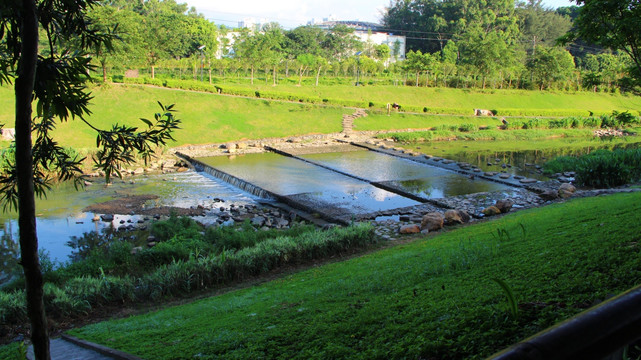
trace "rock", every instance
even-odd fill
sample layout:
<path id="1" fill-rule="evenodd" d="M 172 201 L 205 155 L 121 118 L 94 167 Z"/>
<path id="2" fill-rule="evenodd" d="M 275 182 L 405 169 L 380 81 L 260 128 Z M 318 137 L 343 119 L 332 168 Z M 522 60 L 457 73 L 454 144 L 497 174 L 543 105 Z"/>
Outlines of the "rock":
<path id="1" fill-rule="evenodd" d="M 471 219 L 468 213 L 464 211 L 460 210 L 447 210 L 444 215 L 444 223 L 449 225 L 456 224 L 462 224 L 467 222 Z"/>
<path id="2" fill-rule="evenodd" d="M 501 173 L 499 176 L 499 178 L 504 179 L 509 179 L 511 176 L 511 174 L 507 173 Z"/>
<path id="3" fill-rule="evenodd" d="M 99 220 L 101 219 L 99 215 L 94 215 L 94 217 L 92 219 L 93 222 L 101 221 Z"/>
<path id="4" fill-rule="evenodd" d="M 538 180 L 534 179 L 527 178 L 519 180 L 520 183 L 525 184 L 530 184 L 538 182 Z"/>
<path id="5" fill-rule="evenodd" d="M 113 221 L 114 217 L 114 215 L 110 214 L 104 214 L 100 216 L 100 219 L 105 222 L 109 222 Z"/>
<path id="6" fill-rule="evenodd" d="M 252 226 L 258 227 L 262 227 L 265 223 L 265 218 L 261 216 L 257 216 L 253 218 L 252 217 L 251 222 Z"/>
<path id="7" fill-rule="evenodd" d="M 407 222 L 410 221 L 410 216 L 408 215 L 400 215 L 399 217 L 399 221 L 403 222 Z"/>
<path id="8" fill-rule="evenodd" d="M 558 190 L 558 196 L 562 198 L 568 198 L 573 195 L 576 191 L 576 187 L 571 184 L 567 183 L 562 183 L 564 184 L 561 184 Z"/>
<path id="9" fill-rule="evenodd" d="M 492 216 L 497 215 L 501 213 L 500 209 L 499 209 L 495 206 L 490 206 L 482 210 L 482 213 L 486 216 Z"/>
<path id="10" fill-rule="evenodd" d="M 514 204 L 514 203 L 515 202 L 510 199 L 505 199 L 501 200 L 498 200 L 494 206 L 499 209 L 501 213 L 506 213 L 510 211 Z"/>
<path id="11" fill-rule="evenodd" d="M 151 248 L 155 246 L 156 244 L 156 242 L 148 242 L 147 245 L 148 248 Z"/>
<path id="12" fill-rule="evenodd" d="M 148 244 L 150 242 L 157 242 L 157 238 L 156 240 L 155 236 L 151 235 L 149 235 L 147 239 Z"/>
<path id="13" fill-rule="evenodd" d="M 404 234 L 412 234 L 419 233 L 421 230 L 419 226 L 415 224 L 410 224 L 408 225 L 404 225 L 400 227 L 399 232 L 399 233 Z"/>
<path id="14" fill-rule="evenodd" d="M 426 229 L 430 231 L 434 231 L 443 228 L 444 224 L 444 218 L 442 214 L 438 212 L 431 212 L 424 215 L 422 219 L 420 229 Z"/>
<path id="15" fill-rule="evenodd" d="M 539 197 L 544 200 L 548 201 L 557 199 L 559 195 L 558 192 L 558 191 L 551 190 L 547 190 L 542 193 L 539 194 Z"/>
<path id="16" fill-rule="evenodd" d="M 144 173 L 144 169 L 141 167 L 137 168 L 133 171 L 133 174 L 138 175 L 142 174 Z"/>

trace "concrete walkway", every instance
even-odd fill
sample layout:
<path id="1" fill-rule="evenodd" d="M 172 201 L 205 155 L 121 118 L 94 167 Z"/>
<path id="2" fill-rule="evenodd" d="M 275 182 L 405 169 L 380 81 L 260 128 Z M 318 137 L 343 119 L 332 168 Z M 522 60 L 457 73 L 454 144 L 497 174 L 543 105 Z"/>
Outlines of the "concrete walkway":
<path id="1" fill-rule="evenodd" d="M 51 359 L 54 360 L 141 360 L 140 358 L 123 352 L 92 343 L 63 334 L 62 338 L 52 339 L 50 343 Z M 35 358 L 32 345 L 28 347 L 27 359 L 34 360 Z"/>

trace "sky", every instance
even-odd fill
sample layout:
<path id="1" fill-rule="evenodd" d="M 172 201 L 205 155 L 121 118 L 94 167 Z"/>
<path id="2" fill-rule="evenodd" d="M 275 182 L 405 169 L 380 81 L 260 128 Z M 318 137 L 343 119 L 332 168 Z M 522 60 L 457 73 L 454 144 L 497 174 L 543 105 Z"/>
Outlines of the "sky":
<path id="1" fill-rule="evenodd" d="M 320 21 L 331 16 L 338 20 L 357 20 L 371 22 L 380 22 L 384 8 L 390 4 L 390 0 L 246 0 L 229 0 L 225 1 L 197 0 L 179 0 L 178 3 L 185 2 L 194 7 L 208 19 L 213 21 L 217 24 L 232 27 L 238 26 L 238 22 L 250 17 L 257 21 L 263 20 L 278 22 L 285 28 L 290 29 L 301 25 L 305 25 L 312 20 Z M 569 0 L 542 0 L 545 6 L 553 8 L 572 5 Z"/>

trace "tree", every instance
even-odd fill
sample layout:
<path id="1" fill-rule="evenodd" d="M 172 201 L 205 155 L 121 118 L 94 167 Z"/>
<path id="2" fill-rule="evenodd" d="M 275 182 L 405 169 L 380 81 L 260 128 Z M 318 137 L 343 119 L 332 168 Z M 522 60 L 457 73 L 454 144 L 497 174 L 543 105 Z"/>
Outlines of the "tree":
<path id="1" fill-rule="evenodd" d="M 540 47 L 536 49 L 536 54 L 527 62 L 526 66 L 531 72 L 534 80 L 538 85 L 542 91 L 547 83 L 548 88 L 554 82 L 563 80 L 570 76 L 575 66 L 574 60 L 571 54 L 567 51 L 557 47 L 552 48 Z"/>
<path id="2" fill-rule="evenodd" d="M 557 39 L 566 34 L 571 29 L 571 21 L 569 16 L 565 16 L 555 12 L 554 10 L 544 8 L 542 4 L 542 0 L 528 0 L 527 3 L 517 4 L 516 13 L 519 18 L 519 24 L 522 43 L 533 52 L 537 44 L 544 44 L 548 46 L 554 45 Z"/>
<path id="3" fill-rule="evenodd" d="M 25 276 L 28 315 L 31 323 L 31 337 L 37 359 L 50 359 L 49 340 L 43 298 L 43 280 L 38 255 L 38 243 L 36 228 L 35 196 L 44 194 L 51 184 L 51 173 L 55 172 L 59 180 L 76 180 L 76 184 L 81 184 L 79 163 L 83 160 L 68 156 L 50 135 L 57 122 L 76 118 L 97 130 L 99 151 L 95 154 L 96 166 L 105 171 L 108 177 L 113 173 L 119 174 L 119 165 L 133 160 L 133 152 L 138 152 L 147 160 L 152 154 L 151 144 L 162 144 L 171 139 L 171 132 L 177 128 L 179 121 L 172 116 L 171 107 L 163 108 L 163 114 L 156 114 L 156 122 L 143 120 L 150 128 L 139 133 L 135 127 L 115 125 L 111 130 L 97 129 L 85 119 L 89 112 L 88 105 L 91 98 L 85 86 L 91 68 L 89 51 L 102 44 L 109 49 L 112 38 L 92 29 L 87 17 L 87 10 L 100 3 L 96 0 L 82 0 L 58 2 L 50 1 L 23 0 L 0 3 L 0 83 L 15 81 L 15 159 L 8 159 L 8 166 L 0 176 L 0 194 L 5 205 L 17 208 L 22 265 Z M 47 54 L 38 50 L 39 27 L 48 45 Z M 36 114 L 32 114 L 32 104 L 36 101 Z"/>
<path id="4" fill-rule="evenodd" d="M 121 9 L 111 6 L 101 6 L 92 9 L 88 15 L 96 28 L 103 32 L 111 32 L 119 37 L 113 44 L 113 49 L 108 49 L 98 44 L 97 48 L 93 50 L 93 54 L 102 69 L 103 78 L 103 82 L 107 82 L 107 67 L 116 64 L 124 66 L 131 65 L 138 65 L 145 55 L 143 50 L 142 24 L 142 16 L 128 9 Z"/>
<path id="5" fill-rule="evenodd" d="M 567 43 L 579 38 L 615 50 L 619 50 L 627 54 L 631 59 L 635 70 L 631 73 L 641 75 L 641 3 L 637 0 L 610 0 L 596 1 L 576 0 L 577 5 L 581 5 L 579 14 L 574 23 L 574 29 L 562 40 Z M 641 82 L 641 76 L 636 80 Z"/>

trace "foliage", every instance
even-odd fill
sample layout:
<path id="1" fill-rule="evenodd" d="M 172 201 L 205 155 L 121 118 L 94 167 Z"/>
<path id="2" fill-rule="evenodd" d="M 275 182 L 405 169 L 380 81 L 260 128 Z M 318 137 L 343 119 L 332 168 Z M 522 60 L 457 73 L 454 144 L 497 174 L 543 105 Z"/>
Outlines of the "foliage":
<path id="1" fill-rule="evenodd" d="M 544 165 L 545 171 L 549 173 L 555 172 L 576 171 L 576 184 L 600 188 L 607 188 L 619 186 L 639 181 L 641 180 L 641 149 L 618 149 L 613 151 L 605 150 L 598 150 L 583 156 L 577 157 L 562 157 L 553 159 Z"/>
<path id="2" fill-rule="evenodd" d="M 574 22 L 574 28 L 566 37 L 565 41 L 570 41 L 580 37 L 596 44 L 626 53 L 631 59 L 636 70 L 633 74 L 641 74 L 641 8 L 636 0 L 587 1 L 583 0 L 578 0 L 576 5 L 581 5 L 579 15 Z M 641 81 L 638 77 L 636 81 Z"/>

